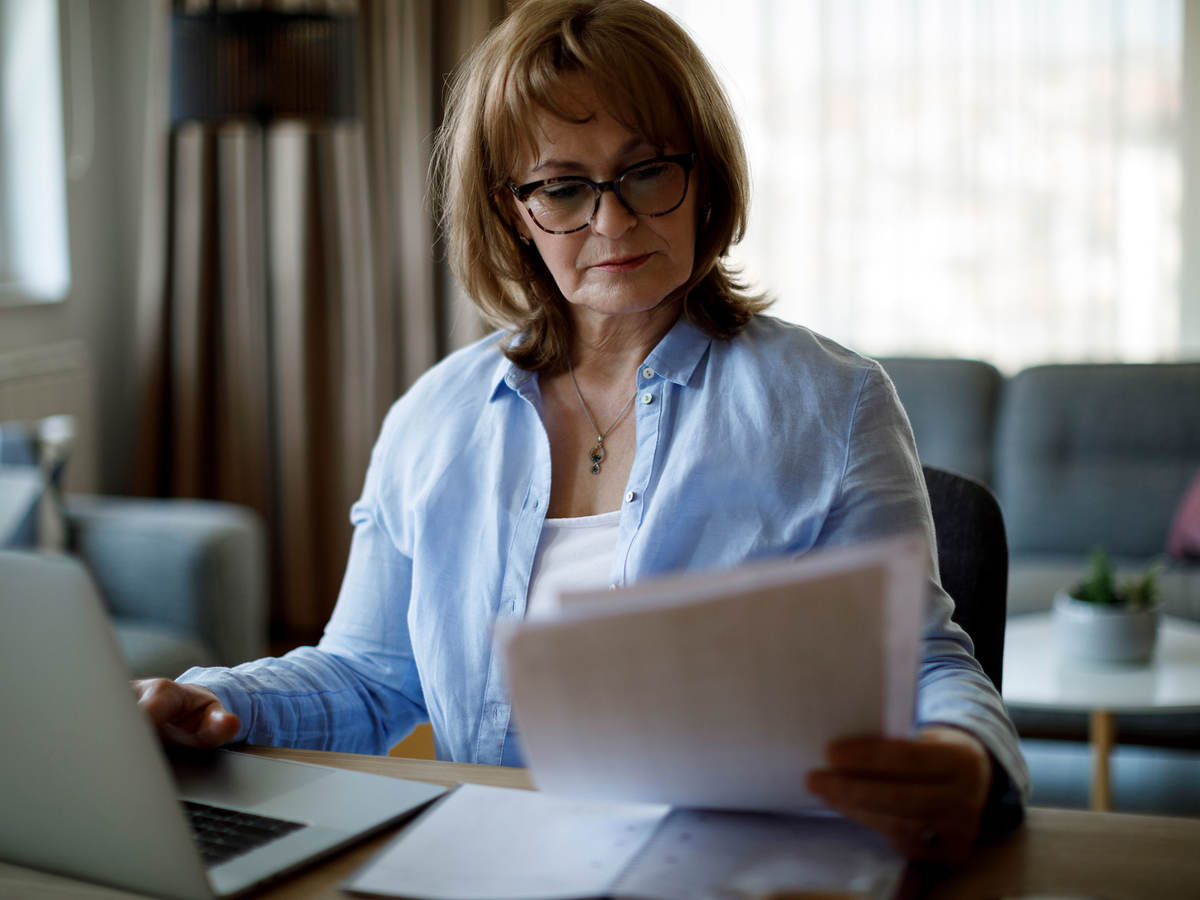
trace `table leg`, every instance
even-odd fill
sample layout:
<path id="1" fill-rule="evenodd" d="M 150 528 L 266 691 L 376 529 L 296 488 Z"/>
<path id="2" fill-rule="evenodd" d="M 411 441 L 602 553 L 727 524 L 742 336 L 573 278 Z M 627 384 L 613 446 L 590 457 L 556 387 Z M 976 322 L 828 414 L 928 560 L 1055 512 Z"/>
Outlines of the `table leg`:
<path id="1" fill-rule="evenodd" d="M 1102 709 L 1095 709 L 1090 712 L 1089 736 L 1092 752 L 1091 808 L 1098 811 L 1106 811 L 1110 809 L 1110 782 L 1109 765 L 1111 752 L 1115 741 L 1115 719 L 1112 712 Z"/>

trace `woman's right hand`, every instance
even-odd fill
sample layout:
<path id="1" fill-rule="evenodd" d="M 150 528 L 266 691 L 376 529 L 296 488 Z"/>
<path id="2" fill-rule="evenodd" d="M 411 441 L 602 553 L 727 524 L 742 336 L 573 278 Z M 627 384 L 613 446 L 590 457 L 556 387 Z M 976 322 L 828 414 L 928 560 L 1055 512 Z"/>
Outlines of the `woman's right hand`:
<path id="1" fill-rule="evenodd" d="M 133 681 L 132 686 L 139 706 L 149 718 L 163 741 L 196 748 L 214 748 L 234 740 L 240 726 L 239 718 L 225 708 L 213 692 L 198 685 L 178 683 L 169 679 L 157 678 Z"/>

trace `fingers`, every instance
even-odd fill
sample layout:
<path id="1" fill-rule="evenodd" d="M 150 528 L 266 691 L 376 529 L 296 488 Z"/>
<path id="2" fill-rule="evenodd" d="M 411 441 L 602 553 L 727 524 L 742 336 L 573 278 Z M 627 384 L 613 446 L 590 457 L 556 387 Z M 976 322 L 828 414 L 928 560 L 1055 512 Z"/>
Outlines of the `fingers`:
<path id="1" fill-rule="evenodd" d="M 891 794 L 888 787 L 814 772 L 808 783 L 809 789 L 830 807 L 844 816 L 884 835 L 895 850 L 909 859 L 955 863 L 966 859 L 978 835 L 982 806 L 959 803 L 960 793 L 935 790 L 923 797 L 921 788 L 915 787 L 901 795 Z"/>
<path id="2" fill-rule="evenodd" d="M 854 738 L 836 742 L 828 748 L 829 768 L 809 774 L 808 789 L 839 813 L 887 836 L 895 849 L 909 858 L 950 862 L 960 861 L 968 854 L 978 834 L 992 773 L 990 756 L 975 738 L 954 728 L 933 727 L 913 739 Z"/>
<path id="3" fill-rule="evenodd" d="M 976 739 L 956 729 L 935 726 L 924 731 L 915 739 L 893 739 L 869 737 L 844 739 L 831 744 L 827 751 L 827 758 L 831 767 L 885 778 L 891 777 L 932 781 L 942 781 L 965 773 L 969 775 L 987 761 L 986 753 Z"/>
<path id="4" fill-rule="evenodd" d="M 216 695 L 207 689 L 196 685 L 180 684 L 168 679 L 148 679 L 133 682 L 133 688 L 139 704 L 164 741 L 199 748 L 217 747 L 234 739 L 240 726 L 239 718 L 225 709 Z"/>
<path id="5" fill-rule="evenodd" d="M 840 774 L 836 772 L 821 771 L 812 773 L 809 780 L 809 789 L 839 808 L 857 809 L 872 813 L 919 818 L 934 816 L 958 803 L 962 792 L 962 786 L 952 782 L 934 782 L 875 779 L 858 774 Z"/>

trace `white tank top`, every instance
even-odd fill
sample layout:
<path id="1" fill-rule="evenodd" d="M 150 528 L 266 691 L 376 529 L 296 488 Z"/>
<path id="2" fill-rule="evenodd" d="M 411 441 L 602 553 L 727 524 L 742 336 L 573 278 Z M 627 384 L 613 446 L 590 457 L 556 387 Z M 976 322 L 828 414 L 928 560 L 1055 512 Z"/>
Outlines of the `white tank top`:
<path id="1" fill-rule="evenodd" d="M 609 585 L 611 568 L 619 534 L 620 509 L 599 515 L 569 518 L 545 519 L 531 575 L 526 611 L 526 618 L 546 617 L 559 611 L 558 594 L 562 591 L 602 588 Z"/>

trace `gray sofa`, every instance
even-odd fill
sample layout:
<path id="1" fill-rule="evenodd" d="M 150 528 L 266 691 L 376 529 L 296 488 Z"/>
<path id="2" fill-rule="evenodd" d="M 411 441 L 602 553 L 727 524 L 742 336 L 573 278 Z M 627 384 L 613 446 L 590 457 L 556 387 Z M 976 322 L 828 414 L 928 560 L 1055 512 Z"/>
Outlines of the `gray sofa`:
<path id="1" fill-rule="evenodd" d="M 910 417 L 923 463 L 972 476 L 994 490 L 1005 516 L 1010 556 L 1008 615 L 1049 609 L 1055 591 L 1081 578 L 1092 547 L 1107 546 L 1121 578 L 1142 572 L 1151 561 L 1163 558 L 1172 518 L 1189 484 L 1200 469 L 1200 363 L 1047 365 L 1029 368 L 1007 378 L 987 363 L 959 359 L 881 358 Z M 1122 747 L 1170 762 L 1200 761 L 1200 714 L 1118 717 L 1118 735 Z M 1200 621 L 1200 561 L 1167 560 L 1160 579 L 1166 614 Z M 1013 710 L 1014 719 L 1033 750 L 1038 740 L 1082 741 L 1087 733 L 1084 716 Z M 1058 744 L 1050 746 L 1057 793 L 1050 800 L 1085 795 L 1087 760 L 1071 762 L 1071 753 L 1082 748 Z M 1136 767 L 1139 798 L 1159 796 L 1163 803 L 1187 803 L 1187 811 L 1200 812 L 1200 768 L 1194 769 L 1190 796 L 1164 786 L 1160 792 L 1144 779 L 1145 767 Z M 1116 760 L 1115 801 L 1122 802 L 1121 759 Z M 1063 786 L 1065 773 L 1079 770 L 1074 794 Z M 1178 760 L 1170 748 L 1187 751 Z"/>
<path id="2" fill-rule="evenodd" d="M 892 378 L 911 421 L 923 463 L 974 477 L 994 490 L 1004 512 L 1010 553 L 1009 615 L 1048 609 L 1055 590 L 1081 577 L 1093 546 L 1106 545 L 1120 569 L 1133 574 L 1164 555 L 1171 519 L 1191 479 L 1200 471 L 1200 364 L 1111 364 L 1038 366 L 1006 378 L 992 366 L 978 361 L 886 357 L 881 362 Z M 1160 577 L 1167 613 L 1200 621 L 1200 564 L 1170 560 Z"/>
<path id="3" fill-rule="evenodd" d="M 192 665 L 234 664 L 265 654 L 268 634 L 265 541 L 262 525 L 252 512 L 232 504 L 204 501 L 72 496 L 65 503 L 73 558 L 90 572 L 111 613 L 114 632 L 135 677 L 174 677 Z"/>

